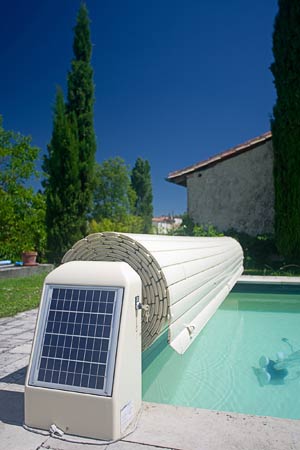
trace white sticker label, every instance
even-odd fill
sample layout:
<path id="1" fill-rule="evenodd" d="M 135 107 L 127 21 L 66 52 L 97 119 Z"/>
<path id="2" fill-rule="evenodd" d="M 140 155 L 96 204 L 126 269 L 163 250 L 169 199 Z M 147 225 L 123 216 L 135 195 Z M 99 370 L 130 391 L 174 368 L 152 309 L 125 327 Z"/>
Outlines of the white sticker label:
<path id="1" fill-rule="evenodd" d="M 134 402 L 130 401 L 125 405 L 124 405 L 120 412 L 121 428 L 121 433 L 123 434 L 124 432 L 131 423 L 134 417 L 134 410 L 133 403 Z"/>

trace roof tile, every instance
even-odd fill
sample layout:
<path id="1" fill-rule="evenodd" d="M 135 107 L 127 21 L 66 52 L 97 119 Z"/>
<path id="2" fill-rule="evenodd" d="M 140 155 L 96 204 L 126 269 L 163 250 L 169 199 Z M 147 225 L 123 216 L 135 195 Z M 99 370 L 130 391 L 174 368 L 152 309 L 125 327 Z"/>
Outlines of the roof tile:
<path id="1" fill-rule="evenodd" d="M 195 164 L 173 172 L 169 173 L 169 174 L 166 180 L 177 184 L 186 185 L 186 176 L 200 169 L 205 168 L 211 165 L 222 161 L 252 149 L 271 139 L 272 135 L 271 130 L 259 136 L 245 142 L 229 149 L 223 152 L 217 154 L 205 160 L 203 160 Z"/>

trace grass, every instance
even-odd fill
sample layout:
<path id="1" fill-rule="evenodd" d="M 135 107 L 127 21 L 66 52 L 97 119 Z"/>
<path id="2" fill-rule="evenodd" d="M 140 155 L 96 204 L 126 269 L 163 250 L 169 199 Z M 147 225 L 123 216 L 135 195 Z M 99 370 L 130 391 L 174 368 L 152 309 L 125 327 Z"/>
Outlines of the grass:
<path id="1" fill-rule="evenodd" d="M 35 308 L 39 305 L 44 279 L 47 274 L 43 273 L 44 274 L 34 275 L 28 277 L 5 279 L 0 279 L 0 318 L 5 317 L 12 316 L 20 312 Z"/>

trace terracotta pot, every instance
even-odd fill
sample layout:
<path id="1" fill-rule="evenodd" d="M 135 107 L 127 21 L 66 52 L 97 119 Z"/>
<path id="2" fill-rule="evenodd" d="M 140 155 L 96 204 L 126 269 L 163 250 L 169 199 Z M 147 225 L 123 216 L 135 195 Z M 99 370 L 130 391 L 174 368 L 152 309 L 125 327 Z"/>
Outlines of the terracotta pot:
<path id="1" fill-rule="evenodd" d="M 33 251 L 25 251 L 22 253 L 22 257 L 23 265 L 26 266 L 33 266 L 37 265 L 36 260 L 37 256 L 37 252 Z"/>

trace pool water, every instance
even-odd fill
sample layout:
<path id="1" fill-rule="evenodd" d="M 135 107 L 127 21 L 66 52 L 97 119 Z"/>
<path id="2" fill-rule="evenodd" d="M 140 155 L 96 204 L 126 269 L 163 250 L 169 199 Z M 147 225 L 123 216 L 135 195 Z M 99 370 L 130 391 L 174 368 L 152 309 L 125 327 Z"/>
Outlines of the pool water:
<path id="1" fill-rule="evenodd" d="M 184 355 L 179 355 L 166 344 L 166 334 L 143 353 L 143 400 L 153 402 L 218 410 L 296 419 L 300 419 L 300 361 L 293 367 L 288 368 L 288 375 L 282 379 L 272 379 L 268 385 L 261 384 L 259 360 L 263 354 L 273 360 L 277 360 L 277 352 L 283 352 L 286 357 L 294 351 L 300 350 L 300 288 L 271 288 L 266 292 L 265 288 L 248 288 L 254 292 L 238 292 L 245 289 L 237 287 L 227 298 L 219 309 Z"/>

